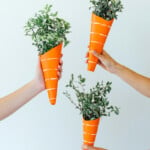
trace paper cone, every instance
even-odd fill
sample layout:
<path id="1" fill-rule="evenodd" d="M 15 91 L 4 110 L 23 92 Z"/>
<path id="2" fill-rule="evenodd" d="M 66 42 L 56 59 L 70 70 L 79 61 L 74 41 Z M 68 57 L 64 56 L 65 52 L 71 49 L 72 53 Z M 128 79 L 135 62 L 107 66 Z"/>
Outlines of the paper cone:
<path id="1" fill-rule="evenodd" d="M 62 47 L 62 43 L 57 46 L 53 48 L 44 54 L 40 56 L 41 63 L 44 76 L 45 81 L 45 85 L 47 90 L 50 103 L 53 105 L 56 103 L 57 92 L 58 82 L 58 68 L 61 56 Z"/>
<path id="2" fill-rule="evenodd" d="M 96 137 L 98 129 L 99 124 L 100 122 L 100 118 L 99 118 L 95 120 L 84 120 L 83 118 L 83 144 L 89 145 L 90 146 L 94 146 L 94 144 Z"/>
<path id="3" fill-rule="evenodd" d="M 88 67 L 88 71 L 90 71 L 94 72 L 96 65 L 98 61 L 98 59 L 94 56 L 93 55 L 92 53 L 91 55 L 91 51 L 95 50 L 96 51 L 100 54 L 101 53 L 102 53 L 103 48 L 107 38 L 109 32 L 113 22 L 113 19 L 109 21 L 106 20 L 98 16 L 93 13 L 92 12 L 91 25 L 90 41 L 89 44 L 89 50 Z"/>

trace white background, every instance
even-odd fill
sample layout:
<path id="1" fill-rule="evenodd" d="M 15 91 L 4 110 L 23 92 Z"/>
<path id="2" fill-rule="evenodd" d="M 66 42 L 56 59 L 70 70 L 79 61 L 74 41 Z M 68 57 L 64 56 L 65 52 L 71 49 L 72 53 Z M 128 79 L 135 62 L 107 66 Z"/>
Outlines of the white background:
<path id="1" fill-rule="evenodd" d="M 85 56 L 89 39 L 90 21 L 91 13 L 88 9 L 89 5 L 89 1 L 71 0 L 54 0 L 56 1 L 42 0 L 35 1 L 27 0 L 7 0 L 1 1 L 0 8 L 0 94 L 0 98 L 15 90 L 31 80 L 34 76 L 35 69 L 37 61 L 37 55 L 36 48 L 31 45 L 32 41 L 29 37 L 25 37 L 23 28 L 28 18 L 32 17 L 33 15 L 47 3 L 53 4 L 53 10 L 59 10 L 59 16 L 62 17 L 71 23 L 71 32 L 68 37 L 71 42 L 63 51 L 64 56 L 63 59 L 64 62 L 62 79 L 59 83 L 59 92 L 56 106 L 52 106 L 49 104 L 46 91 L 40 94 L 27 104 L 11 116 L 0 122 L 0 150 L 7 150 L 77 150 L 81 149 L 82 139 L 81 117 L 79 113 L 69 101 L 63 96 L 62 92 L 65 91 L 65 85 L 69 78 L 71 73 L 77 74 L 81 74 L 87 78 L 87 83 L 88 87 L 93 86 L 96 81 L 113 81 L 112 90 L 109 99 L 111 103 L 120 107 L 120 115 L 107 118 L 102 118 L 96 142 L 95 145 L 107 148 L 111 150 L 148 150 L 150 147 L 149 138 L 150 140 L 150 100 L 138 93 L 117 77 L 109 73 L 98 67 L 94 73 L 86 72 Z M 150 47 L 150 27 L 150 21 L 149 17 L 150 11 L 150 1 L 148 0 L 139 1 L 135 0 L 129 1 L 122 0 L 124 7 L 123 13 L 118 14 L 118 20 L 115 21 L 109 35 L 105 48 L 115 59 L 121 63 L 146 76 L 150 76 Z"/>

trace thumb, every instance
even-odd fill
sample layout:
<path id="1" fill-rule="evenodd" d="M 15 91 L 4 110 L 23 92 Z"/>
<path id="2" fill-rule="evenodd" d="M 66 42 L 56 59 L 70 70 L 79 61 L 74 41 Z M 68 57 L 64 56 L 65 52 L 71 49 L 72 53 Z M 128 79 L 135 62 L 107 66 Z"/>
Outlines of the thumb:
<path id="1" fill-rule="evenodd" d="M 96 52 L 97 51 L 92 51 L 92 54 L 96 57 L 102 62 L 103 62 L 105 58 L 104 57 L 103 55 Z"/>

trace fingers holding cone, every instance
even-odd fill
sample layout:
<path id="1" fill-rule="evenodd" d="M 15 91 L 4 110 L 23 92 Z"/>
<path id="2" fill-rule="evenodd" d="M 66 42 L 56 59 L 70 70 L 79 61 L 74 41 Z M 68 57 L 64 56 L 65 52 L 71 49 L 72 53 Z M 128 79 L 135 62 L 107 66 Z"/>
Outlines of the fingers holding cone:
<path id="1" fill-rule="evenodd" d="M 93 54 L 97 59 L 98 57 L 98 64 L 101 65 L 101 60 L 100 56 L 102 56 L 102 54 L 98 54 L 97 52 L 93 50 L 93 51 L 90 52 Z M 86 62 L 87 64 L 89 60 L 88 56 L 89 58 L 89 52 L 87 52 L 85 58 L 86 56 Z"/>
<path id="2" fill-rule="evenodd" d="M 55 82 L 55 80 L 53 81 L 51 81 L 52 85 L 50 90 L 48 90 L 48 94 L 50 99 L 50 103 L 53 105 L 55 105 L 56 101 L 57 93 L 57 88 L 54 88 L 58 86 L 58 82 Z M 63 55 L 61 53 L 61 57 L 58 65 L 57 72 L 57 76 L 58 80 L 61 78 L 62 74 L 62 67 L 63 63 L 62 58 Z"/>
<path id="3" fill-rule="evenodd" d="M 97 52 L 93 50 L 89 51 L 91 52 L 87 52 L 85 57 L 87 58 L 87 63 L 89 58 L 87 57 L 89 57 L 89 53 L 93 54 L 96 58 L 98 58 L 99 61 L 101 61 L 101 58 L 102 54 L 100 54 Z"/>
<path id="4" fill-rule="evenodd" d="M 100 54 L 95 51 L 92 52 L 93 55 L 98 58 L 98 63 L 103 69 L 107 70 L 105 64 L 104 66 L 105 56 L 105 52 L 104 49 L 102 53 L 100 53 Z"/>
<path id="5" fill-rule="evenodd" d="M 98 59 L 98 60 L 97 64 L 101 66 L 103 69 L 107 70 L 106 66 L 105 66 L 104 62 L 106 59 L 107 54 L 108 55 L 106 51 L 104 49 L 102 53 L 100 53 L 100 54 L 93 50 L 93 51 L 90 52 Z M 89 52 L 86 53 L 86 59 L 87 57 L 86 62 L 87 64 L 89 60 L 89 58 L 88 60 L 89 54 Z"/>
<path id="6" fill-rule="evenodd" d="M 88 63 L 89 52 L 87 52 L 85 56 L 86 60 L 86 63 Z"/>
<path id="7" fill-rule="evenodd" d="M 104 62 L 105 61 L 105 57 L 107 53 L 103 50 L 102 54 L 101 52 L 100 54 L 95 51 L 92 51 L 92 54 L 96 57 L 97 57 L 100 62 Z"/>
<path id="8" fill-rule="evenodd" d="M 61 79 L 62 75 L 62 73 L 63 69 L 62 71 L 63 62 L 61 58 L 60 60 L 58 68 L 58 71 L 57 76 L 58 74 L 58 79 Z M 62 54 L 61 57 L 63 56 Z"/>

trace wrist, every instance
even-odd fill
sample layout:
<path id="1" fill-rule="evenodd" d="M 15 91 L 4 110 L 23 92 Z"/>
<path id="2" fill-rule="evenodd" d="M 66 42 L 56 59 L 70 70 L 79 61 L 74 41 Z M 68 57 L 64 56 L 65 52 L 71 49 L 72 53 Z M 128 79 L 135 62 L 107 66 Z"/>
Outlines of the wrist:
<path id="1" fill-rule="evenodd" d="M 35 90 L 39 93 L 45 90 L 45 84 L 36 79 L 34 79 L 31 81 L 33 85 Z"/>
<path id="2" fill-rule="evenodd" d="M 119 76 L 122 71 L 123 73 L 123 71 L 125 67 L 122 65 L 118 63 L 115 65 L 114 72 L 113 71 L 114 74 Z"/>

